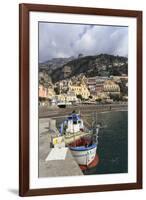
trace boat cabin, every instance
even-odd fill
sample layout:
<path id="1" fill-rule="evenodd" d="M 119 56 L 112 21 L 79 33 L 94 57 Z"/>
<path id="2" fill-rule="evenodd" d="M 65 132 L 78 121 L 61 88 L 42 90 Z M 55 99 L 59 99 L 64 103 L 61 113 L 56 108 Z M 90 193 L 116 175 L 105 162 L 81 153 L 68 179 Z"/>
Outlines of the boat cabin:
<path id="1" fill-rule="evenodd" d="M 61 134 L 66 133 L 64 134 L 71 133 L 76 133 L 83 130 L 84 128 L 83 121 L 80 117 L 79 114 L 76 114 L 74 113 L 70 115 L 62 124 L 60 128 L 60 132 Z"/>

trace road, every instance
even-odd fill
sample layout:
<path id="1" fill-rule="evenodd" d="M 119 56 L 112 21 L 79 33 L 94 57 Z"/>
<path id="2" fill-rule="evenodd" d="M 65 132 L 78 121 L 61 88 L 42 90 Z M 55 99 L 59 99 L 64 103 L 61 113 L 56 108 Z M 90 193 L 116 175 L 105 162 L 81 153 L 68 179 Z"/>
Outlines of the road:
<path id="1" fill-rule="evenodd" d="M 111 111 L 115 111 L 119 110 L 120 111 L 127 110 L 128 107 L 127 104 L 107 104 L 105 105 L 83 105 L 73 106 L 69 106 L 65 108 L 59 108 L 55 107 L 54 109 L 50 108 L 50 109 L 46 107 L 39 107 L 39 118 L 48 118 L 46 117 L 54 118 L 67 116 L 74 111 L 76 111 L 78 114 L 80 111 L 81 115 L 86 115 L 90 114 L 94 112 L 100 112 Z"/>

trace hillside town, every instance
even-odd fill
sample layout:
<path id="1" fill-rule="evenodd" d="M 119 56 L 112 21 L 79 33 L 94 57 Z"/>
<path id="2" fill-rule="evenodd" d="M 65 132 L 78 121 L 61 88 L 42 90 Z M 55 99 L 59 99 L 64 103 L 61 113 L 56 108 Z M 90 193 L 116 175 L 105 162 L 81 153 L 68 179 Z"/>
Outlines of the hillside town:
<path id="1" fill-rule="evenodd" d="M 39 163 L 39 177 L 48 177 L 79 176 L 95 174 L 103 174 L 128 173 L 128 77 L 128 27 L 99 25 L 55 23 L 47 23 L 39 22 L 39 38 L 38 65 L 36 71 L 38 71 L 38 107 L 38 121 L 39 139 L 38 143 Z"/>
<path id="2" fill-rule="evenodd" d="M 53 83 L 50 76 L 49 76 L 45 70 L 39 72 L 39 105 L 42 106 L 46 105 L 52 107 L 57 106 L 63 104 L 67 105 L 88 104 L 99 104 L 119 102 L 127 102 L 128 100 L 128 76 L 124 74 L 121 75 L 123 76 L 101 76 L 87 77 L 82 73 L 77 76 L 73 76 L 70 78 L 68 78 L 67 73 L 69 73 L 66 68 L 64 77 L 66 78 L 64 79 Z"/>

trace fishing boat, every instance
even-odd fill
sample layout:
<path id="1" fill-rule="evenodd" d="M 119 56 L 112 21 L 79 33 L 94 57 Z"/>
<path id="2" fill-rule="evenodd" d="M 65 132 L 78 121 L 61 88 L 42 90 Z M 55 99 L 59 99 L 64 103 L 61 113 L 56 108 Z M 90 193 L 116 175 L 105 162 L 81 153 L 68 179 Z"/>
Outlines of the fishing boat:
<path id="1" fill-rule="evenodd" d="M 94 163 L 94 165 L 97 164 L 98 158 L 96 154 L 97 147 L 98 143 L 98 136 L 99 128 L 100 128 L 98 125 L 91 130 L 89 131 L 84 125 L 84 123 L 82 119 L 81 118 L 80 114 L 76 114 L 74 111 L 72 114 L 68 116 L 66 120 L 64 120 L 60 127 L 60 133 L 62 136 L 63 134 L 66 139 L 66 144 L 69 148 L 71 152 L 77 163 L 81 166 L 93 166 L 90 164 Z M 73 139 L 67 140 L 68 137 Z M 95 161 L 96 159 L 96 163 Z"/>
<path id="2" fill-rule="evenodd" d="M 64 102 L 60 102 L 56 104 L 58 105 L 57 106 L 60 108 L 66 108 L 66 103 Z"/>
<path id="3" fill-rule="evenodd" d="M 67 108 L 65 107 L 69 106 L 73 104 L 70 102 L 58 102 L 57 105 L 59 108 Z"/>

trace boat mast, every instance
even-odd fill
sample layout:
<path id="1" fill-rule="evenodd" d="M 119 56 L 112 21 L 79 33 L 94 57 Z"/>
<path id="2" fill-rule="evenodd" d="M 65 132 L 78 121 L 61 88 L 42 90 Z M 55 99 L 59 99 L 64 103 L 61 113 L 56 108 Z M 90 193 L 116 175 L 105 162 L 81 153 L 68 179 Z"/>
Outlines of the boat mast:
<path id="1" fill-rule="evenodd" d="M 76 147 L 75 137 L 74 128 L 74 124 L 73 115 L 72 113 L 72 118 L 73 126 L 73 130 L 74 142 L 74 143 Z M 75 113 L 74 111 L 73 113 Z"/>
<path id="2" fill-rule="evenodd" d="M 97 124 L 97 112 L 94 112 L 93 115 L 93 121 L 92 125 L 93 129 L 93 139 L 96 144 L 98 144 L 98 134 L 99 128 Z"/>

